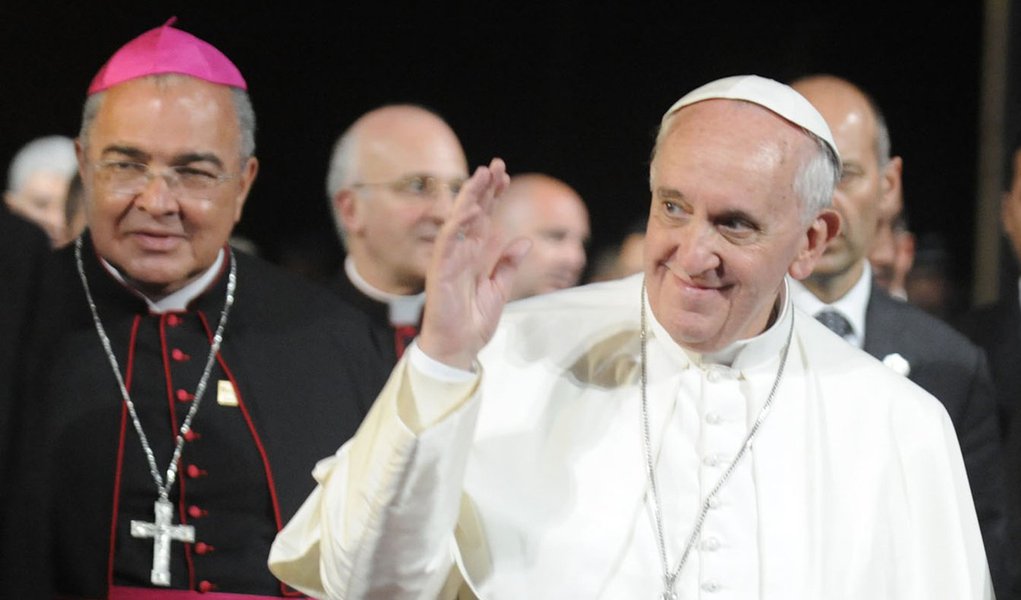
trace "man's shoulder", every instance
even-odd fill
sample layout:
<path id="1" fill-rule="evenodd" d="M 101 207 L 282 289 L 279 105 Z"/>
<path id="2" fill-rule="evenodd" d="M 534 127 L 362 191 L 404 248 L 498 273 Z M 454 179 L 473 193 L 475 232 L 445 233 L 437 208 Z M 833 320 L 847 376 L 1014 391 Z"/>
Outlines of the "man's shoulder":
<path id="1" fill-rule="evenodd" d="M 869 305 L 867 317 L 866 347 L 873 346 L 870 337 L 892 346 L 895 351 L 901 348 L 920 358 L 938 357 L 941 361 L 954 360 L 962 360 L 970 363 L 974 362 L 979 351 L 979 347 L 959 331 L 946 322 L 916 306 L 893 298 L 881 290 L 873 290 Z"/>
<path id="2" fill-rule="evenodd" d="M 505 308 L 504 319 L 508 321 L 519 321 L 537 318 L 552 320 L 558 316 L 576 315 L 580 312 L 584 313 L 603 313 L 607 315 L 619 315 L 625 318 L 637 319 L 642 289 L 642 275 L 638 274 L 621 279 L 584 285 L 528 298 L 510 303 Z M 632 307 L 634 315 L 623 314 L 619 311 Z"/>
<path id="3" fill-rule="evenodd" d="M 863 384 L 873 391 L 862 396 L 883 401 L 907 397 L 924 398 L 923 403 L 934 400 L 930 394 L 907 378 L 904 371 L 910 368 L 909 364 L 900 364 L 888 357 L 883 361 L 856 347 L 833 333 L 806 313 L 799 311 L 798 315 L 800 323 L 798 327 L 799 338 L 807 363 L 819 380 L 826 388 L 841 393 L 845 390 L 857 390 L 853 393 L 859 396 Z"/>
<path id="4" fill-rule="evenodd" d="M 993 341 L 1002 339 L 1010 335 L 1017 336 L 1018 324 L 1021 319 L 1021 310 L 1015 301 L 1002 300 L 998 302 L 981 305 L 970 310 L 961 315 L 955 323 L 958 330 L 975 342 L 988 347 Z"/>
<path id="5" fill-rule="evenodd" d="M 486 350 L 488 356 L 502 361 L 510 356 L 526 356 L 530 359 L 558 362 L 571 361 L 611 338 L 620 342 L 622 333 L 633 334 L 636 340 L 640 314 L 640 295 L 642 291 L 642 276 L 638 275 L 619 280 L 596 283 L 520 300 L 507 305 L 496 333 Z"/>
<path id="6" fill-rule="evenodd" d="M 250 297 L 244 307 L 258 313 L 260 317 L 272 322 L 284 320 L 303 322 L 311 318 L 327 318 L 332 320 L 361 322 L 365 317 L 339 298 L 324 286 L 250 254 L 235 251 L 234 255 L 238 263 L 238 304 Z"/>

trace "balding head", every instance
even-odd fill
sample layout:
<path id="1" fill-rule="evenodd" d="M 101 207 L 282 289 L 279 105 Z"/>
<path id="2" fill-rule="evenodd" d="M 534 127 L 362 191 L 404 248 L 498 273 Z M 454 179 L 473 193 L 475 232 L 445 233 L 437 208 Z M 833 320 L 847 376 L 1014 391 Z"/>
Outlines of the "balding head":
<path id="1" fill-rule="evenodd" d="M 841 215 L 842 225 L 839 235 L 831 241 L 806 285 L 826 302 L 832 302 L 846 294 L 860 278 L 868 255 L 874 245 L 881 227 L 895 218 L 900 206 L 900 159 L 889 157 L 890 140 L 885 121 L 875 102 L 857 86 L 843 79 L 829 75 L 817 75 L 797 80 L 791 85 L 815 106 L 830 127 L 844 163 L 841 181 L 834 193 L 834 206 Z"/>
<path id="2" fill-rule="evenodd" d="M 369 112 L 354 122 L 335 144 L 327 180 L 329 201 L 339 233 L 360 275 L 377 288 L 392 293 L 417 293 L 424 289 L 424 278 L 436 232 L 446 217 L 460 184 L 467 176 L 467 163 L 459 141 L 447 123 L 434 113 L 415 105 L 389 105 Z"/>
<path id="3" fill-rule="evenodd" d="M 824 95 L 836 102 L 841 102 L 846 106 L 853 103 L 865 109 L 872 119 L 875 149 L 875 155 L 881 166 L 890 160 L 891 145 L 890 136 L 885 117 L 875 100 L 856 85 L 844 79 L 832 75 L 820 74 L 807 76 L 794 81 L 791 86 L 809 100 L 821 112 L 817 103 L 823 103 Z M 824 118 L 832 129 L 832 121 L 823 113 Z"/>
<path id="4" fill-rule="evenodd" d="M 63 136 L 47 136 L 32 141 L 19 150 L 9 166 L 5 202 L 11 210 L 34 222 L 44 229 L 50 237 L 53 245 L 59 245 L 65 237 L 65 229 L 63 217 L 64 201 L 69 182 L 77 167 L 73 140 Z"/>
<path id="5" fill-rule="evenodd" d="M 590 234 L 588 212 L 580 196 L 567 184 L 550 176 L 535 173 L 513 176 L 508 188 L 500 198 L 493 218 L 506 240 L 525 236 L 532 240 L 532 247 L 517 272 L 511 294 L 513 300 L 557 290 L 577 285 L 586 263 L 586 247 Z"/>

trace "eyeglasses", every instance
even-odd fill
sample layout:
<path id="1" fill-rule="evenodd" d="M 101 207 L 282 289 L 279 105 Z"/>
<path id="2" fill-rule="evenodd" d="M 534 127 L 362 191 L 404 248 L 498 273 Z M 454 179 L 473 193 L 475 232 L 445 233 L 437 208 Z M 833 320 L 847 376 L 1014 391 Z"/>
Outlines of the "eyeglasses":
<path id="1" fill-rule="evenodd" d="M 392 181 L 382 182 L 365 182 L 352 184 L 351 188 L 356 189 L 370 187 L 387 187 L 399 195 L 420 200 L 434 201 L 439 197 L 442 189 L 446 188 L 452 196 L 457 196 L 466 179 L 461 177 L 444 180 L 430 175 L 418 174 L 411 174 Z"/>
<path id="2" fill-rule="evenodd" d="M 136 195 L 141 193 L 155 177 L 163 177 L 170 189 L 180 197 L 190 199 L 208 199 L 211 189 L 223 182 L 232 179 L 231 175 L 213 173 L 208 170 L 188 165 L 173 166 L 160 169 L 152 167 L 146 164 L 128 161 L 110 160 L 97 163 L 97 171 L 113 194 Z"/>

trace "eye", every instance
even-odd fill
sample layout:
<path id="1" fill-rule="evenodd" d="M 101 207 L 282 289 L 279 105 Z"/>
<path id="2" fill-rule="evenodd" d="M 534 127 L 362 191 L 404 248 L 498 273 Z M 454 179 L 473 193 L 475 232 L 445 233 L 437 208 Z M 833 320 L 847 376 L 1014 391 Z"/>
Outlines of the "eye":
<path id="1" fill-rule="evenodd" d="M 722 219 L 716 224 L 723 236 L 736 241 L 749 239 L 759 231 L 759 227 L 747 218 L 738 216 L 737 216 Z"/>
<path id="2" fill-rule="evenodd" d="M 174 168 L 175 173 L 183 180 L 186 179 L 205 179 L 214 180 L 217 178 L 217 174 L 209 171 L 191 166 L 179 166 Z"/>
<path id="3" fill-rule="evenodd" d="M 413 176 L 406 179 L 400 187 L 402 191 L 416 195 L 426 195 L 432 192 L 434 185 L 431 177 L 423 176 Z"/>
<path id="4" fill-rule="evenodd" d="M 551 231 L 545 231 L 541 233 L 541 236 L 549 241 L 559 243 L 565 241 L 567 238 L 567 232 L 560 230 L 555 230 Z"/>
<path id="5" fill-rule="evenodd" d="M 192 166 L 174 166 L 173 170 L 177 177 L 182 187 L 188 189 L 205 189 L 211 187 L 219 181 L 218 175 L 210 171 Z"/>
<path id="6" fill-rule="evenodd" d="M 841 174 L 840 180 L 838 186 L 843 187 L 854 184 L 858 180 L 862 178 L 865 174 L 860 170 L 853 167 L 845 167 Z"/>
<path id="7" fill-rule="evenodd" d="M 139 163 L 128 161 L 108 161 L 102 164 L 103 168 L 112 173 L 117 174 L 133 174 L 144 173 L 147 169 L 146 165 Z"/>
<path id="8" fill-rule="evenodd" d="M 451 179 L 449 185 L 450 193 L 455 196 L 459 193 L 465 182 L 465 179 Z"/>

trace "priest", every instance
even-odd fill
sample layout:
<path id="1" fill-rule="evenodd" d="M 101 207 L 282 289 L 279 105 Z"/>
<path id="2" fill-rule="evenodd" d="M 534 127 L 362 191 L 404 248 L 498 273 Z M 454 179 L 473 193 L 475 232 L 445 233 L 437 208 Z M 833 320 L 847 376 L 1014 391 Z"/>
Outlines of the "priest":
<path id="1" fill-rule="evenodd" d="M 717 80 L 686 95 L 668 110 L 661 123 L 650 171 L 651 195 L 643 275 L 521 301 L 498 318 L 527 241 L 501 246 L 491 240 L 489 214 L 508 178 L 499 159 L 469 179 L 440 235 L 427 280 L 427 303 L 421 336 L 401 361 L 356 436 L 315 468 L 319 486 L 275 541 L 269 565 L 282 579 L 313 595 L 332 598 L 764 598 L 989 598 L 988 570 L 959 447 L 945 409 L 933 397 L 792 307 L 787 277 L 805 278 L 840 224 L 829 202 L 840 171 L 839 155 L 824 120 L 805 99 L 785 85 L 752 75 Z"/>
<path id="2" fill-rule="evenodd" d="M 227 240 L 240 215 L 259 165 L 254 155 L 254 116 L 243 76 L 229 59 L 209 44 L 174 27 L 171 21 L 138 37 L 117 51 L 90 83 L 76 152 L 86 193 L 88 233 L 56 255 L 44 275 L 26 372 L 27 388 L 15 426 L 21 433 L 12 514 L 3 533 L 4 593 L 19 597 L 180 599 L 204 592 L 237 599 L 297 595 L 269 573 L 266 563 L 272 539 L 315 485 L 308 473 L 317 459 L 345 441 L 355 430 L 375 392 L 363 387 L 368 324 L 328 293 L 229 247 Z"/>

